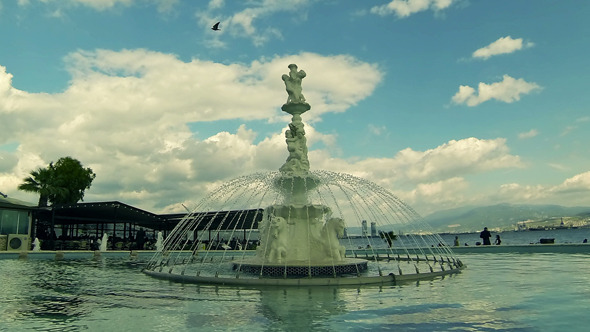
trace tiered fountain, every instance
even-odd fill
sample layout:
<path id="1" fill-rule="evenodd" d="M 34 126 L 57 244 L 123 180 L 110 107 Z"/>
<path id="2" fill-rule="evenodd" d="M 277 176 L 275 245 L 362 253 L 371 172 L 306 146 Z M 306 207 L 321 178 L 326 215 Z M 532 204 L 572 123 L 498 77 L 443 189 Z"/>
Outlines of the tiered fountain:
<path id="1" fill-rule="evenodd" d="M 282 76 L 288 95 L 287 103 L 281 109 L 293 117 L 285 134 L 289 156 L 278 172 L 251 175 L 236 179 L 222 186 L 205 199 L 179 223 L 150 262 L 144 272 L 155 277 L 188 282 L 225 284 L 264 285 L 330 285 L 388 283 L 431 278 L 459 272 L 464 266 L 437 235 L 416 235 L 417 229 L 413 231 L 408 226 L 422 227 L 420 233 L 426 228 L 418 214 L 388 191 L 370 182 L 350 175 L 323 171 L 310 171 L 304 127 L 301 115 L 312 108 L 302 94 L 301 81 L 307 74 L 292 63 L 288 74 Z M 229 238 L 242 237 L 246 249 L 250 243 L 258 243 L 256 250 L 221 250 L 212 243 L 211 232 L 216 240 L 223 234 Z M 345 229 L 365 224 L 367 219 L 388 232 L 382 232 L 380 237 L 370 234 L 364 229 L 361 236 L 345 236 Z M 411 231 L 410 235 L 394 235 L 392 229 Z M 222 248 L 229 248 L 224 242 Z"/>

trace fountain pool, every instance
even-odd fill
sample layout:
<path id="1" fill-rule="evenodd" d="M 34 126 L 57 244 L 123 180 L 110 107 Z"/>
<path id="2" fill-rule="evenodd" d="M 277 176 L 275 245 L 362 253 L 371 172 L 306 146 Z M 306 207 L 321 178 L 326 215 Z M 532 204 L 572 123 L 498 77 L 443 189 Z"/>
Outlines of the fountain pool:
<path id="1" fill-rule="evenodd" d="M 305 287 L 257 287 L 180 284 L 152 278 L 139 271 L 148 261 L 109 258 L 58 260 L 12 259 L 0 260 L 0 331 L 96 331 L 117 330 L 160 331 L 341 331 L 380 330 L 415 331 L 586 331 L 589 320 L 586 309 L 590 306 L 590 267 L 588 254 L 503 254 L 464 254 L 459 257 L 470 267 L 458 274 L 400 285 L 381 285 Z"/>

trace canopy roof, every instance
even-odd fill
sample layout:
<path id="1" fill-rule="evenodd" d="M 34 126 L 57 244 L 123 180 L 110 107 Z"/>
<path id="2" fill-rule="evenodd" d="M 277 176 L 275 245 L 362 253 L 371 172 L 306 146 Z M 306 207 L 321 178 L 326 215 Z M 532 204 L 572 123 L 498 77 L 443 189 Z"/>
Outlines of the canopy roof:
<path id="1" fill-rule="evenodd" d="M 81 203 L 66 205 L 36 208 L 37 217 L 47 220 L 53 219 L 54 224 L 59 224 L 63 225 L 72 224 L 89 224 L 112 223 L 130 223 L 151 229 L 162 230 L 172 229 L 175 225 L 164 217 L 117 201 L 111 201 L 107 202 Z"/>
<path id="2" fill-rule="evenodd" d="M 50 222 L 53 217 L 53 223 L 59 225 L 117 223 L 129 223 L 155 230 L 172 230 L 188 213 L 176 214 L 155 214 L 126 204 L 118 201 L 110 201 L 106 202 L 81 203 L 57 206 L 34 208 L 36 217 Z M 258 223 L 262 218 L 262 210 L 255 209 L 243 211 L 222 211 L 204 212 L 204 216 L 197 230 L 203 229 L 208 225 L 210 229 L 217 229 L 220 224 L 224 226 L 219 230 L 243 229 L 258 228 Z M 197 214 L 203 216 L 201 213 Z"/>

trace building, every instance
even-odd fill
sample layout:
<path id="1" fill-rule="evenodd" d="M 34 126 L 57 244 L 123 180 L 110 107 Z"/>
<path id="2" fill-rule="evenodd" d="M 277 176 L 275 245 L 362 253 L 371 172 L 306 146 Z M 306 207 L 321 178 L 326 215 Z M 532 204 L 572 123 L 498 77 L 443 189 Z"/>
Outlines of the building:
<path id="1" fill-rule="evenodd" d="M 97 250 L 98 241 L 106 233 L 109 237 L 109 250 L 131 250 L 152 249 L 157 239 L 157 233 L 162 232 L 164 237 L 182 220 L 187 217 L 188 213 L 172 214 L 155 214 L 118 201 L 78 203 L 45 207 L 38 207 L 29 203 L 6 197 L 3 194 L 0 198 L 0 250 L 27 251 L 32 249 L 33 239 L 39 238 L 42 250 Z M 199 214 L 202 222 L 191 237 L 194 241 L 207 224 L 211 226 L 203 237 L 208 241 L 221 241 L 227 234 L 232 234 L 238 239 L 248 229 L 257 228 L 262 216 L 262 212 L 256 209 L 244 211 L 218 211 Z M 239 220 L 239 222 L 222 223 L 222 220 Z M 244 232 L 235 232 L 237 229 Z"/>
<path id="2" fill-rule="evenodd" d="M 8 250 L 13 251 L 29 250 L 31 243 L 31 237 L 30 237 L 32 221 L 32 211 L 36 208 L 34 204 L 7 197 L 6 195 L 0 193 L 0 251 Z"/>
<path id="3" fill-rule="evenodd" d="M 155 242 L 157 232 L 167 233 L 176 225 L 165 217 L 129 205 L 118 201 L 108 201 L 104 202 L 94 202 L 59 205 L 47 207 L 38 207 L 33 212 L 33 227 L 31 237 L 41 239 L 41 250 L 96 250 L 98 241 L 105 233 L 109 235 L 110 250 L 119 250 L 143 249 L 144 239 Z M 138 232 L 143 236 L 139 248 L 136 240 Z"/>

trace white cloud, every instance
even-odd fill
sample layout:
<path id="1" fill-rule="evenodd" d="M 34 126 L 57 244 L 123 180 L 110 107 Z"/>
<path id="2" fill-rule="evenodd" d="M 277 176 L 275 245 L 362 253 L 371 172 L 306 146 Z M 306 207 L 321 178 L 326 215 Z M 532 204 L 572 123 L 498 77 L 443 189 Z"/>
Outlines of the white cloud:
<path id="1" fill-rule="evenodd" d="M 509 103 L 520 100 L 521 95 L 530 93 L 542 89 L 539 85 L 533 82 L 530 83 L 521 78 L 519 79 L 515 79 L 505 74 L 502 81 L 489 84 L 481 82 L 479 83 L 477 92 L 473 87 L 461 85 L 458 92 L 452 97 L 452 102 L 459 104 L 465 104 L 471 107 L 476 106 L 486 101 L 493 99 L 504 102 Z"/>
<path id="2" fill-rule="evenodd" d="M 5 84 L 0 102 L 2 116 L 10 115 L 4 142 L 10 137 L 20 140 L 19 150 L 7 155 L 7 164 L 0 169 L 0 184 L 14 190 L 20 181 L 30 170 L 66 155 L 71 155 L 99 174 L 87 196 L 87 200 L 121 200 L 156 212 L 182 208 L 179 202 L 189 206 L 206 191 L 230 178 L 246 173 L 278 169 L 287 156 L 282 130 L 254 144 L 256 133 L 242 125 L 235 133 L 221 132 L 202 141 L 196 140 L 186 126 L 187 122 L 235 118 L 250 119 L 285 118 L 276 111 L 286 97 L 280 75 L 287 71 L 286 64 L 297 61 L 308 74 L 304 81 L 304 91 L 313 108 L 307 115 L 306 131 L 310 148 L 320 140 L 327 148 L 323 150 L 310 149 L 310 159 L 313 169 L 325 169 L 348 173 L 368 179 L 388 188 L 410 203 L 431 208 L 449 204 L 452 196 L 457 204 L 467 200 L 461 191 L 469 186 L 462 176 L 479 174 L 498 169 L 523 167 L 519 157 L 511 155 L 504 139 L 486 140 L 471 138 L 449 142 L 430 150 L 416 151 L 408 147 L 391 158 L 346 160 L 335 157 L 328 152 L 336 146 L 337 138 L 314 131 L 313 119 L 328 111 L 341 111 L 369 95 L 381 78 L 377 68 L 348 57 L 324 57 L 308 53 L 298 56 L 271 59 L 248 65 L 224 65 L 194 60 L 186 64 L 170 55 L 140 50 L 130 50 L 118 52 L 101 50 L 93 52 L 76 52 L 67 58 L 73 77 L 70 87 L 62 94 L 28 94 Z M 340 76 L 344 69 L 360 79 L 345 83 Z M 33 126 L 36 130 L 29 133 L 29 119 L 40 119 Z M 223 90 L 214 90 L 217 86 L 223 86 Z"/>
<path id="3" fill-rule="evenodd" d="M 425 201 L 430 208 L 431 209 L 427 210 L 422 209 L 421 214 L 427 214 L 432 211 L 432 207 L 442 207 L 447 209 L 462 205 L 469 204 L 469 198 L 464 195 L 469 187 L 468 181 L 461 177 L 455 177 L 435 182 L 425 183 L 420 183 L 412 190 L 408 192 L 399 192 L 398 194 L 404 201 L 413 206 L 424 206 Z"/>
<path id="4" fill-rule="evenodd" d="M 491 57 L 496 55 L 512 53 L 516 51 L 520 50 L 534 46 L 533 42 L 523 42 L 522 38 L 513 39 L 510 35 L 505 37 L 502 37 L 490 44 L 475 51 L 472 55 L 473 58 L 480 58 L 486 60 Z"/>
<path id="5" fill-rule="evenodd" d="M 368 126 L 368 130 L 372 135 L 379 136 L 385 135 L 387 132 L 387 127 L 385 126 L 378 126 L 373 124 L 369 124 Z"/>
<path id="6" fill-rule="evenodd" d="M 569 169 L 569 167 L 565 165 L 557 163 L 549 163 L 548 166 L 554 169 L 561 171 L 565 171 Z"/>
<path id="7" fill-rule="evenodd" d="M 504 202 L 521 203 L 525 202 L 532 203 L 542 203 L 542 200 L 547 197 L 547 188 L 541 185 L 523 185 L 516 183 L 510 183 L 501 185 L 497 194 L 494 201 L 497 202 Z"/>
<path id="8" fill-rule="evenodd" d="M 493 199 L 497 201 L 517 203 L 540 204 L 561 204 L 566 206 L 587 205 L 587 196 L 590 195 L 590 170 L 566 179 L 561 184 L 555 185 L 526 185 L 515 183 L 503 184 Z"/>
<path id="9" fill-rule="evenodd" d="M 390 187 L 394 184 L 399 185 L 407 184 L 414 185 L 421 183 L 431 183 L 452 178 L 462 177 L 469 174 L 477 174 L 499 169 L 512 168 L 520 168 L 525 167 L 519 156 L 511 155 L 504 139 L 500 138 L 492 140 L 478 139 L 474 137 L 460 140 L 452 140 L 433 149 L 422 151 L 417 151 L 407 148 L 399 152 L 392 158 L 371 158 L 359 161 L 351 162 L 315 155 L 310 156 L 310 162 L 318 168 L 339 171 L 343 170 L 354 175 L 366 178 L 386 187 Z"/>
<path id="10" fill-rule="evenodd" d="M 561 133 L 560 136 L 566 136 L 576 131 L 580 128 L 581 124 L 583 124 L 589 121 L 590 121 L 590 117 L 586 116 L 581 117 L 575 120 L 573 125 L 569 125 L 564 128 Z"/>
<path id="11" fill-rule="evenodd" d="M 131 0 L 70 0 L 71 3 L 85 6 L 90 7 L 99 11 L 109 9 L 114 7 L 117 5 L 129 6 L 135 1 Z"/>
<path id="12" fill-rule="evenodd" d="M 577 193 L 586 192 L 585 196 L 586 195 L 590 194 L 590 171 L 584 173 L 578 174 L 572 177 L 567 179 L 561 184 L 551 189 L 558 193 Z"/>
<path id="13" fill-rule="evenodd" d="M 574 131 L 579 127 L 577 126 L 574 125 L 570 126 L 566 126 L 563 131 L 562 131 L 560 135 L 562 136 L 566 136 L 570 134 L 570 133 Z"/>
<path id="14" fill-rule="evenodd" d="M 485 140 L 472 137 L 466 139 L 450 141 L 433 149 L 422 152 L 407 148 L 401 151 L 396 155 L 395 159 L 405 170 L 405 176 L 410 179 L 420 181 L 430 181 L 466 175 L 465 174 L 486 172 L 492 170 L 506 168 L 520 168 L 524 166 L 519 156 L 509 154 L 509 149 L 506 145 L 506 140 L 502 138 L 491 140 Z"/>
<path id="15" fill-rule="evenodd" d="M 563 129 L 560 135 L 561 136 L 566 136 L 578 130 L 582 124 L 587 122 L 590 121 L 590 117 L 586 116 L 578 118 L 574 121 L 575 124 L 567 126 Z"/>
<path id="16" fill-rule="evenodd" d="M 276 170 L 284 163 L 287 153 L 283 131 L 288 118 L 277 109 L 287 99 L 280 76 L 288 71 L 287 65 L 294 62 L 309 74 L 303 81 L 304 93 L 313 108 L 305 117 L 312 168 L 348 173 L 366 178 L 390 190 L 422 213 L 466 203 L 487 202 L 488 197 L 469 194 L 472 187 L 467 179 L 498 170 L 525 167 L 519 156 L 511 154 L 505 140 L 501 138 L 491 140 L 472 138 L 453 140 L 434 148 L 422 151 L 406 148 L 392 157 L 350 160 L 335 157 L 331 151 L 338 148 L 337 136 L 321 134 L 314 129 L 314 123 L 323 113 L 343 111 L 371 94 L 382 78 L 378 67 L 347 56 L 325 56 L 309 53 L 265 59 L 247 64 L 222 64 L 197 60 L 183 62 L 173 55 L 141 50 L 104 51 L 76 51 L 65 58 L 72 78 L 67 89 L 60 94 L 30 93 L 12 87 L 12 75 L 0 67 L 0 145 L 9 144 L 15 148 L 8 151 L 0 150 L 0 189 L 11 196 L 23 196 L 16 188 L 31 170 L 64 156 L 72 156 L 94 170 L 97 176 L 86 196 L 86 201 L 119 200 L 155 212 L 182 211 L 182 203 L 190 207 L 206 192 L 230 178 L 259 171 Z M 521 186 L 505 187 L 504 191 L 516 198 L 527 197 L 547 199 L 585 188 L 584 175 L 580 175 L 553 189 Z M 188 122 L 207 122 L 221 119 L 243 119 L 246 124 L 201 140 L 196 139 L 187 126 Z M 281 122 L 275 133 L 259 138 L 250 120 Z M 358 79 L 342 80 L 342 72 Z M 316 142 L 323 142 L 322 149 L 312 148 Z M 36 202 L 37 198 L 31 195 L 30 202 Z"/>
<path id="17" fill-rule="evenodd" d="M 272 0 L 263 0 L 255 2 L 249 2 L 245 3 L 248 7 L 228 15 L 222 12 L 224 8 L 224 1 L 211 0 L 206 10 L 198 11 L 195 15 L 199 23 L 203 27 L 208 27 L 217 21 L 221 21 L 222 31 L 216 31 L 208 41 L 206 46 L 211 47 L 225 47 L 225 43 L 220 41 L 221 36 L 228 32 L 232 37 L 245 38 L 250 38 L 255 46 L 262 46 L 271 39 L 282 39 L 282 35 L 281 30 L 276 27 L 268 27 L 261 28 L 257 27 L 257 21 L 281 12 L 291 12 L 296 14 L 304 21 L 306 17 L 305 8 L 309 6 L 311 0 L 284 0 L 280 1 Z M 290 25 L 297 24 L 291 21 Z"/>
<path id="18" fill-rule="evenodd" d="M 308 143 L 322 141 L 326 144 L 333 144 L 335 138 L 313 131 L 312 122 L 327 112 L 341 112 L 370 95 L 383 76 L 377 67 L 348 56 L 323 56 L 310 53 L 270 58 L 246 64 L 222 64 L 195 59 L 186 63 L 172 55 L 139 49 L 118 51 L 103 50 L 74 52 L 65 58 L 72 79 L 66 90 L 55 94 L 25 92 L 14 88 L 11 82 L 13 76 L 0 66 L 0 145 L 16 142 L 17 150 L 1 152 L 3 160 L 0 164 L 0 184 L 4 192 L 17 193 L 16 187 L 29 171 L 65 156 L 72 156 L 94 170 L 97 176 L 86 196 L 87 200 L 119 199 L 155 212 L 202 195 L 210 185 L 246 173 L 268 169 L 277 170 L 286 159 L 287 152 L 282 131 L 290 119 L 279 110 L 287 96 L 281 75 L 288 72 L 287 64 L 296 63 L 309 74 L 303 82 L 303 92 L 314 109 L 306 114 Z M 207 122 L 224 119 L 242 119 L 246 124 L 233 133 L 221 132 L 203 140 L 196 139 L 186 123 Z M 259 143 L 253 143 L 256 136 L 247 121 L 281 121 L 275 133 L 263 138 Z M 351 81 L 341 79 L 341 72 L 359 78 Z"/>
<path id="19" fill-rule="evenodd" d="M 208 5 L 208 8 L 211 9 L 215 9 L 224 7 L 224 0 L 211 0 Z"/>
<path id="20" fill-rule="evenodd" d="M 393 0 L 384 5 L 371 7 L 371 13 L 383 16 L 394 14 L 400 18 L 404 18 L 416 13 L 428 10 L 432 10 L 438 12 L 451 6 L 452 4 L 458 2 L 455 0 Z"/>
<path id="21" fill-rule="evenodd" d="M 158 9 L 159 12 L 168 12 L 177 4 L 179 0 L 37 0 L 40 2 L 46 4 L 50 3 L 58 8 L 52 12 L 51 17 L 60 17 L 63 15 L 62 8 L 66 8 L 74 6 L 82 6 L 100 11 L 109 10 L 120 6 L 125 7 L 130 7 L 135 4 L 144 3 L 155 5 Z M 26 6 L 30 4 L 31 0 L 18 0 L 18 6 Z"/>
<path id="22" fill-rule="evenodd" d="M 313 169 L 324 169 L 351 174 L 372 181 L 381 186 L 388 189 L 422 214 L 469 204 L 487 204 L 487 194 L 471 187 L 466 177 L 471 178 L 485 176 L 490 172 L 509 169 L 520 169 L 525 167 L 519 156 L 510 154 L 505 139 L 500 138 L 492 140 L 488 140 L 473 138 L 458 140 L 453 140 L 432 149 L 422 151 L 418 151 L 408 148 L 401 151 L 391 158 L 370 158 L 362 160 L 346 160 L 333 157 L 324 150 L 320 151 L 314 150 L 310 152 L 310 162 Z"/>
<path id="23" fill-rule="evenodd" d="M 531 129 L 531 130 L 527 132 L 519 133 L 518 136 L 521 139 L 525 139 L 532 138 L 538 135 L 539 134 L 538 130 L 534 129 Z"/>

